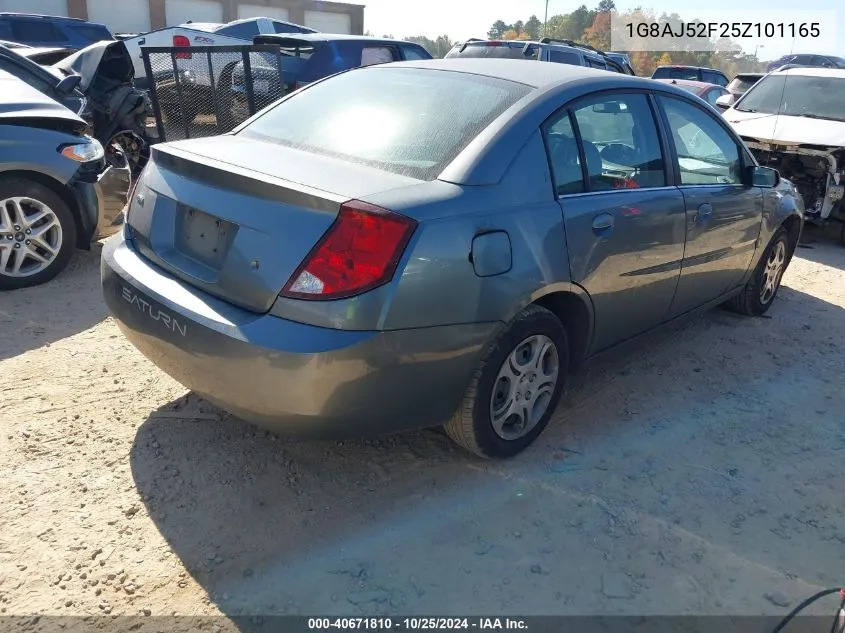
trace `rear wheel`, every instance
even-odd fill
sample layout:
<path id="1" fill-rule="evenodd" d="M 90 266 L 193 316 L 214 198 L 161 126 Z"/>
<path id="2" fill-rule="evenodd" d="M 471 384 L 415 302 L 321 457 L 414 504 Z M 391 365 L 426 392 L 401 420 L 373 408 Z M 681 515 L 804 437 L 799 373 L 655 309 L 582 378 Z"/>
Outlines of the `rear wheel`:
<path id="1" fill-rule="evenodd" d="M 0 289 L 6 290 L 35 286 L 50 280 L 66 267 L 75 248 L 76 238 L 76 225 L 70 210 L 57 194 L 42 184 L 23 178 L 0 180 Z"/>
<path id="2" fill-rule="evenodd" d="M 751 277 L 741 292 L 725 305 L 730 309 L 736 312 L 750 316 L 760 316 L 769 310 L 779 290 L 782 277 L 788 265 L 791 255 L 791 249 L 789 237 L 787 231 L 781 227 L 772 240 Z"/>
<path id="3" fill-rule="evenodd" d="M 449 437 L 469 451 L 486 458 L 506 458 L 517 454 L 530 445 L 545 428 L 559 400 L 565 384 L 569 353 L 566 331 L 560 321 L 553 313 L 539 306 L 532 305 L 523 310 L 498 337 L 484 355 L 467 388 L 460 409 L 444 428 Z"/>

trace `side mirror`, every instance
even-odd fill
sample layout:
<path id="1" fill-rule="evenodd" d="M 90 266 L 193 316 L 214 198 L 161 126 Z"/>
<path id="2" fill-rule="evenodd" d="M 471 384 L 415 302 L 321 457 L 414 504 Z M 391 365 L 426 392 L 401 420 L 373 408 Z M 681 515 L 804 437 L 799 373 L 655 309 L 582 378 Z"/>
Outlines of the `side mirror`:
<path id="1" fill-rule="evenodd" d="M 726 110 L 732 106 L 734 102 L 734 96 L 731 94 L 726 94 L 717 98 L 715 103 L 716 107 L 721 109 Z"/>
<path id="2" fill-rule="evenodd" d="M 767 167 L 754 165 L 749 167 L 750 176 L 749 179 L 750 183 L 754 186 L 770 188 L 774 188 L 779 184 L 780 180 L 779 172 L 775 169 Z"/>
<path id="3" fill-rule="evenodd" d="M 79 85 L 82 79 L 80 75 L 73 74 L 65 77 L 57 84 L 56 91 L 62 96 L 66 96 L 72 93 Z"/>

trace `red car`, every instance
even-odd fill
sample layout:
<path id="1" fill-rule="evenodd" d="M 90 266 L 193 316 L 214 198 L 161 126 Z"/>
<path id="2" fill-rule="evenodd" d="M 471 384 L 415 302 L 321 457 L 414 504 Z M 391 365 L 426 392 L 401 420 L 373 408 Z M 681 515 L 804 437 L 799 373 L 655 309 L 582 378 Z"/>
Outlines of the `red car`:
<path id="1" fill-rule="evenodd" d="M 715 107 L 716 101 L 719 97 L 725 94 L 729 94 L 728 90 L 722 86 L 710 83 L 699 81 L 679 79 L 656 79 L 654 80 L 675 85 L 680 88 L 696 95 L 703 99 Z"/>

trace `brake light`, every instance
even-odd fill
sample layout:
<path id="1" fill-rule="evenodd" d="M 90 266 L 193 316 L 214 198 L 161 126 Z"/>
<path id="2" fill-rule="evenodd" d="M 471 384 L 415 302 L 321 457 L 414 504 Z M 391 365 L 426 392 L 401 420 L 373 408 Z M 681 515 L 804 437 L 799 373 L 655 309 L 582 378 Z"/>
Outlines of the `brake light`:
<path id="1" fill-rule="evenodd" d="M 338 216 L 327 232 L 314 247 L 283 288 L 281 294 L 286 297 L 316 300 L 324 300 L 345 298 L 361 294 L 389 282 L 392 278 L 404 251 L 417 225 L 416 220 L 354 199 L 342 205 Z"/>
<path id="2" fill-rule="evenodd" d="M 183 35 L 174 35 L 172 39 L 173 45 L 175 47 L 190 47 L 191 45 L 190 41 L 188 37 Z M 174 56 L 178 59 L 192 59 L 192 53 L 188 52 L 177 52 Z"/>
<path id="3" fill-rule="evenodd" d="M 502 42 L 496 41 L 486 42 L 486 46 L 491 47 L 501 47 L 506 45 Z"/>

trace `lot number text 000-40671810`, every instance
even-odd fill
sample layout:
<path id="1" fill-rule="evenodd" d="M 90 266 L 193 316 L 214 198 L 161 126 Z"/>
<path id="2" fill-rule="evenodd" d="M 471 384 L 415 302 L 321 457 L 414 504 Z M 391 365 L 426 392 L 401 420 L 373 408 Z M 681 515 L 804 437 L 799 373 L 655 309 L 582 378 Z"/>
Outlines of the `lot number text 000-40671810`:
<path id="1" fill-rule="evenodd" d="M 696 22 L 690 23 L 628 22 L 625 26 L 628 37 L 655 38 L 764 38 L 817 38 L 821 36 L 820 23 L 770 22 Z"/>
<path id="2" fill-rule="evenodd" d="M 317 618 L 308 618 L 307 625 L 309 630 L 329 630 L 334 629 L 384 631 L 401 630 L 422 630 L 435 631 L 458 630 L 522 630 L 527 629 L 526 621 L 518 618 L 486 617 L 473 618 L 459 617 L 409 617 L 405 618 L 369 617 Z"/>

